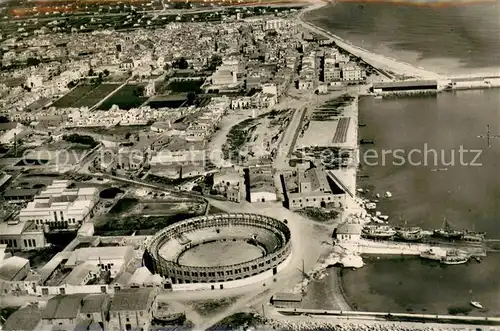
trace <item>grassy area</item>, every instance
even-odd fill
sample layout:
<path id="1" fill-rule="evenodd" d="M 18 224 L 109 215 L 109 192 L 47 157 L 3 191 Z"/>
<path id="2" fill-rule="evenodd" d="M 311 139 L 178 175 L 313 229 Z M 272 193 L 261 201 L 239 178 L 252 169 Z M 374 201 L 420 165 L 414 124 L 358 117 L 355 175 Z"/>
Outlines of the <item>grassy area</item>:
<path id="1" fill-rule="evenodd" d="M 236 330 L 242 329 L 243 330 L 254 328 L 263 324 L 265 320 L 261 316 L 253 313 L 237 313 L 227 317 L 215 324 L 207 330 L 209 331 Z"/>
<path id="2" fill-rule="evenodd" d="M 121 199 L 110 209 L 109 214 L 118 214 L 126 212 L 130 210 L 135 206 L 137 205 L 138 201 L 139 200 L 135 198 L 125 197 Z"/>
<path id="3" fill-rule="evenodd" d="M 117 105 L 121 109 L 127 110 L 138 107 L 145 102 L 148 98 L 143 96 L 144 91 L 144 87 L 139 85 L 125 85 L 119 90 L 103 102 L 99 108 L 99 109 L 104 110 L 109 110 L 113 105 Z"/>
<path id="4" fill-rule="evenodd" d="M 197 81 L 174 81 L 170 82 L 166 88 L 166 90 L 169 90 L 175 93 L 184 92 L 191 92 L 200 93 L 201 91 L 200 87 L 203 83 L 202 79 Z"/>
<path id="5" fill-rule="evenodd" d="M 187 212 L 166 216 L 153 216 L 147 217 L 139 215 L 135 215 L 124 217 L 107 217 L 96 222 L 95 229 L 95 235 L 111 236 L 130 235 L 135 232 L 139 235 L 151 235 L 164 228 L 177 222 L 201 215 L 197 213 L 187 211 Z"/>
<path id="6" fill-rule="evenodd" d="M 322 222 L 329 222 L 334 220 L 338 218 L 339 214 L 340 213 L 336 211 L 332 211 L 322 210 L 318 208 L 306 208 L 298 212 L 301 214 L 308 218 L 309 218 L 315 221 Z"/>
<path id="7" fill-rule="evenodd" d="M 241 148 L 251 135 L 255 126 L 255 119 L 249 118 L 237 124 L 231 128 L 227 136 L 227 141 L 222 147 L 223 155 L 226 160 L 231 158 L 239 152 Z"/>
<path id="8" fill-rule="evenodd" d="M 190 302 L 189 304 L 192 305 L 193 309 L 202 316 L 211 316 L 216 315 L 222 312 L 233 304 L 237 301 L 238 297 L 230 297 L 226 298 L 207 300 Z"/>
<path id="9" fill-rule="evenodd" d="M 98 86 L 95 85 L 79 85 L 71 91 L 55 102 L 52 106 L 56 107 L 57 108 L 64 108 L 71 107 L 86 95 L 92 91 L 92 90 Z"/>
<path id="10" fill-rule="evenodd" d="M 95 105 L 117 88 L 121 85 L 118 84 L 102 84 L 93 89 L 92 91 L 81 98 L 71 106 L 77 108 L 84 107 L 92 107 Z"/>

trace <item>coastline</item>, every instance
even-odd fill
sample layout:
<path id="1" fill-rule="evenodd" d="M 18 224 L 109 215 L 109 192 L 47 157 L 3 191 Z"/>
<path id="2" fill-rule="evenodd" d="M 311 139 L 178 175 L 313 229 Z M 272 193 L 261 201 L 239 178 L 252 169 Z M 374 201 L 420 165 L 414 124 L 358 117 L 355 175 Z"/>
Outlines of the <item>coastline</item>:
<path id="1" fill-rule="evenodd" d="M 317 10 L 330 4 L 329 2 L 316 2 L 311 5 L 306 7 L 300 11 L 297 17 L 299 24 L 310 31 L 323 36 L 335 42 L 337 46 L 358 57 L 373 67 L 388 71 L 403 76 L 411 76 L 422 79 L 434 80 L 445 79 L 442 75 L 437 73 L 384 55 L 378 54 L 353 44 L 330 32 L 305 20 L 303 15 L 311 11 Z"/>

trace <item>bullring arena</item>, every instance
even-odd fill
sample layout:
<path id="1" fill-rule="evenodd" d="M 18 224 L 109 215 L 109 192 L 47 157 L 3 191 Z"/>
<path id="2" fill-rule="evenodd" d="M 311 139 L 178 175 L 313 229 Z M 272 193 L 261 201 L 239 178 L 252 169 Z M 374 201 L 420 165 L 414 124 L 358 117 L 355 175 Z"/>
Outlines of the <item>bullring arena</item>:
<path id="1" fill-rule="evenodd" d="M 283 269 L 290 260 L 291 256 L 291 236 L 290 231 L 286 224 L 276 219 L 256 214 L 238 213 L 226 213 L 197 217 L 176 223 L 160 231 L 148 242 L 144 256 L 144 263 L 151 272 L 172 280 L 173 289 L 191 290 L 204 289 L 220 289 L 237 287 L 261 281 L 271 277 Z"/>

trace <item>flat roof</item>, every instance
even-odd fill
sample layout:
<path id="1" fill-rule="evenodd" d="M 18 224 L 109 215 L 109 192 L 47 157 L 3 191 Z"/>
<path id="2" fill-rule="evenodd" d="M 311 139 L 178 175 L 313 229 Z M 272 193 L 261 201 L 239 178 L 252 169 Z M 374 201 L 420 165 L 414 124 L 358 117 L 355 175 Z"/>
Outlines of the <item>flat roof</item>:
<path id="1" fill-rule="evenodd" d="M 436 86 L 438 85 L 437 80 L 423 80 L 417 81 L 413 80 L 415 81 L 404 81 L 388 82 L 384 82 L 374 83 L 373 86 L 374 89 L 384 88 L 401 87 L 423 86 Z"/>
<path id="2" fill-rule="evenodd" d="M 0 262 L 0 279 L 4 280 L 9 281 L 13 280 L 20 270 L 26 266 L 26 264 L 29 264 L 29 260 L 17 256 L 13 256 Z"/>
<path id="3" fill-rule="evenodd" d="M 284 301 L 301 302 L 302 300 L 302 296 L 301 294 L 291 293 L 276 293 L 276 294 L 272 296 L 272 301 Z"/>

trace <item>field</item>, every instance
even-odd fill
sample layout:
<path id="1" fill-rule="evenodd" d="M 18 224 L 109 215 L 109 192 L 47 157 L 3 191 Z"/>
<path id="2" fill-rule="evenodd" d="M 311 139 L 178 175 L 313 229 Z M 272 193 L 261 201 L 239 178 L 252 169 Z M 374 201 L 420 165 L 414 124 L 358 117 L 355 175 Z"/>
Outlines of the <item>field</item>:
<path id="1" fill-rule="evenodd" d="M 111 96 L 99 106 L 99 109 L 104 110 L 109 110 L 113 105 L 117 105 L 121 109 L 127 110 L 138 107 L 145 102 L 148 98 L 143 96 L 143 87 L 139 85 L 125 85 L 119 90 Z"/>
<path id="2" fill-rule="evenodd" d="M 71 106 L 77 108 L 83 107 L 87 107 L 91 108 L 107 96 L 113 91 L 121 85 L 118 84 L 101 84 L 76 102 Z"/>
<path id="3" fill-rule="evenodd" d="M 200 86 L 204 83 L 202 82 L 204 81 L 201 80 L 197 81 L 174 81 L 170 82 L 166 88 L 166 90 L 169 90 L 175 93 L 187 92 L 191 92 L 200 93 L 201 91 Z"/>
<path id="4" fill-rule="evenodd" d="M 53 106 L 57 108 L 66 108 L 71 107 L 81 99 L 83 98 L 93 90 L 97 86 L 89 85 L 79 85 L 67 94 L 55 102 L 52 106 Z"/>
<path id="5" fill-rule="evenodd" d="M 128 197 L 123 197 L 115 204 L 107 214 L 102 216 L 96 220 L 95 225 L 96 235 L 129 235 L 137 231 L 137 234 L 146 235 L 153 234 L 163 228 L 176 222 L 204 214 L 206 205 L 202 203 L 188 200 L 184 201 L 140 200 L 136 198 Z"/>

